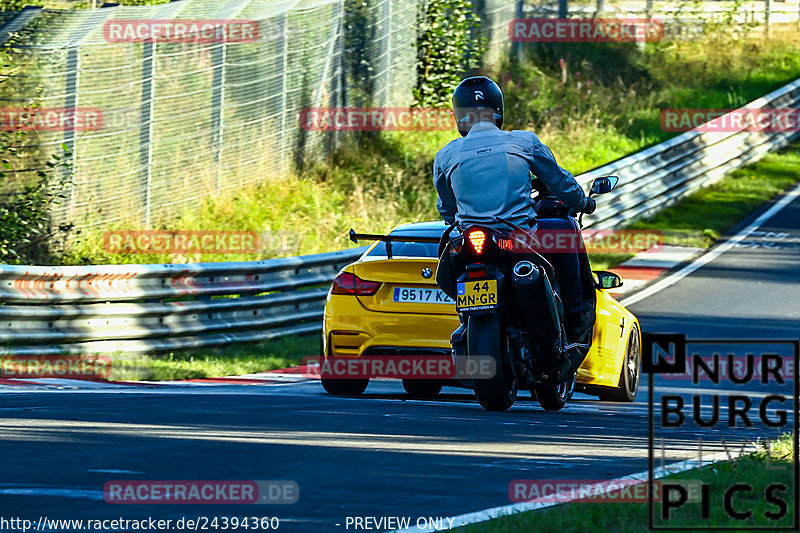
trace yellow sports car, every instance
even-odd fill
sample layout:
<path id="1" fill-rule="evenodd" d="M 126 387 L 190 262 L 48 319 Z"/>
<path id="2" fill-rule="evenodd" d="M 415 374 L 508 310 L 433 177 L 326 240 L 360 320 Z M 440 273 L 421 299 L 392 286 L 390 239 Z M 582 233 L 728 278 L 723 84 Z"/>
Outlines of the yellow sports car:
<path id="1" fill-rule="evenodd" d="M 450 355 L 450 335 L 460 325 L 454 303 L 436 284 L 438 240 L 446 228 L 445 222 L 421 222 L 400 225 L 377 241 L 356 261 L 343 268 L 335 279 L 327 297 L 323 327 L 323 356 L 338 358 L 411 354 Z M 577 371 L 576 390 L 614 401 L 633 401 L 637 393 L 640 373 L 640 326 L 635 316 L 608 294 L 607 290 L 622 285 L 618 275 L 608 272 L 595 272 L 597 303 L 591 350 Z M 359 395 L 366 389 L 369 379 L 327 379 L 323 376 L 322 383 L 327 392 L 340 395 Z M 433 396 L 439 393 L 445 382 L 428 379 L 403 379 L 403 387 L 412 396 Z"/>

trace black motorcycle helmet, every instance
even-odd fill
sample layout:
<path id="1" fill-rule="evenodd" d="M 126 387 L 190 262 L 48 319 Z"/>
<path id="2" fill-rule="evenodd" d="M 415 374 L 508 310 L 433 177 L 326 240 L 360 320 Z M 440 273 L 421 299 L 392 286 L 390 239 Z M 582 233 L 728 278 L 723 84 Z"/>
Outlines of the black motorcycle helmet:
<path id="1" fill-rule="evenodd" d="M 503 95 L 499 86 L 490 78 L 483 76 L 465 78 L 454 91 L 452 99 L 452 105 L 459 133 L 463 136 L 467 135 L 472 126 L 482 121 L 492 121 L 498 128 L 502 127 L 503 119 Z"/>

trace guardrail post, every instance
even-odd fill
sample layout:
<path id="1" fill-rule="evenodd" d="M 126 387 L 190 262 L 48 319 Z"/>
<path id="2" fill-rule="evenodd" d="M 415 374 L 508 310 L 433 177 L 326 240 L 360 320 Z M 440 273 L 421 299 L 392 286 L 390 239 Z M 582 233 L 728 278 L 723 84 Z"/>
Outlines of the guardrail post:
<path id="1" fill-rule="evenodd" d="M 153 157 L 152 145 L 153 137 L 154 93 L 155 74 L 156 70 L 155 59 L 155 42 L 144 42 L 142 46 L 142 82 L 141 105 L 140 146 L 140 164 L 143 174 L 143 191 L 144 221 L 145 227 L 149 228 L 151 220 L 151 181 Z"/>
<path id="2" fill-rule="evenodd" d="M 559 0 L 558 5 L 558 18 L 565 19 L 563 18 L 568 18 L 568 0 Z"/>

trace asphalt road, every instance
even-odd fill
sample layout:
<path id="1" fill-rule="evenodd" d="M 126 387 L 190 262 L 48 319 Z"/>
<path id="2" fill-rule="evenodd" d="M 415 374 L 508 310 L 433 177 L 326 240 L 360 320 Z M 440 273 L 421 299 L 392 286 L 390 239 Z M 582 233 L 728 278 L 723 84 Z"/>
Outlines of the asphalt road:
<path id="1" fill-rule="evenodd" d="M 505 413 L 485 413 L 466 391 L 447 387 L 441 401 L 406 401 L 399 382 L 373 382 L 363 398 L 345 399 L 326 396 L 317 382 L 206 387 L 4 391 L 0 393 L 0 518 L 62 519 L 147 518 L 172 519 L 223 516 L 278 516 L 281 531 L 350 531 L 346 517 L 389 516 L 430 517 L 452 516 L 509 503 L 508 484 L 514 479 L 610 479 L 647 469 L 647 382 L 634 404 L 613 404 L 580 395 L 562 412 L 548 413 L 526 399 Z M 798 338 L 800 334 L 800 247 L 789 244 L 800 241 L 800 201 L 796 200 L 761 228 L 767 233 L 729 251 L 672 286 L 632 306 L 645 331 L 686 333 L 691 338 Z M 102 489 L 107 480 L 295 480 L 299 487 L 299 502 L 289 505 L 117 505 L 104 502 Z M 695 457 L 695 433 L 691 428 L 665 433 L 667 461 Z M 688 381 L 659 381 L 659 392 L 692 392 Z M 764 427 L 746 436 L 775 434 Z M 730 439 L 743 438 L 742 430 L 732 429 Z M 755 245 L 758 240 L 783 244 Z"/>

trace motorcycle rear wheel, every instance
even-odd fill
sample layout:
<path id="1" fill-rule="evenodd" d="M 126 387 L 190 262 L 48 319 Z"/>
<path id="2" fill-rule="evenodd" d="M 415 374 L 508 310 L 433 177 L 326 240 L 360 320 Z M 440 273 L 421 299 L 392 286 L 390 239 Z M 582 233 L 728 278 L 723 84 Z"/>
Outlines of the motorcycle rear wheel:
<path id="1" fill-rule="evenodd" d="M 472 379 L 473 390 L 481 406 L 488 411 L 506 411 L 514 404 L 517 395 L 518 385 L 508 354 L 504 352 L 501 340 L 499 318 L 496 314 L 469 315 L 467 325 L 467 356 L 491 356 L 495 361 L 495 374 L 489 379 Z"/>
<path id="2" fill-rule="evenodd" d="M 562 409 L 572 396 L 575 386 L 576 376 L 573 372 L 570 377 L 565 383 L 557 384 L 547 384 L 539 385 L 534 387 L 535 395 L 541 407 L 548 411 L 558 411 Z"/>

